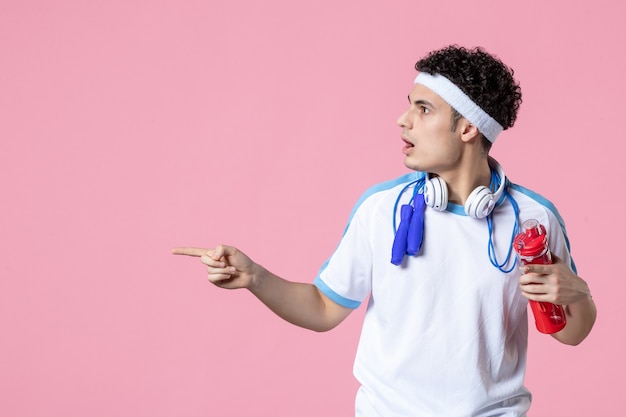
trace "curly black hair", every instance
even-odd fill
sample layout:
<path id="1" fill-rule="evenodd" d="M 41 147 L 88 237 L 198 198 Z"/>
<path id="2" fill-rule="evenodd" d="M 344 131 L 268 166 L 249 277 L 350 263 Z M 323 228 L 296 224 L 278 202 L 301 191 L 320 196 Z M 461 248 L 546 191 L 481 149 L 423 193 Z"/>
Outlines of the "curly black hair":
<path id="1" fill-rule="evenodd" d="M 480 47 L 469 49 L 455 45 L 451 45 L 439 50 L 433 51 L 416 63 L 415 67 L 418 71 L 433 74 L 440 74 L 446 77 L 463 91 L 478 105 L 506 129 L 512 127 L 516 119 L 518 110 L 522 101 L 521 88 L 514 78 L 514 71 L 501 62 L 498 58 L 486 52 Z"/>

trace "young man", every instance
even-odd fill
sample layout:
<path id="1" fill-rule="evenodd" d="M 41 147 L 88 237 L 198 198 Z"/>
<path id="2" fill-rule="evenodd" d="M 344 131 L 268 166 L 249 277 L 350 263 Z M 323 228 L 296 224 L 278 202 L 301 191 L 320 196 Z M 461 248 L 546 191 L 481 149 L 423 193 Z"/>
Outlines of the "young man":
<path id="1" fill-rule="evenodd" d="M 402 130 L 406 166 L 416 172 L 372 188 L 358 201 L 338 248 L 321 269 L 313 284 L 295 283 L 276 276 L 234 247 L 221 245 L 213 249 L 175 248 L 174 254 L 197 256 L 208 266 L 209 281 L 222 288 L 247 288 L 275 313 L 294 324 L 321 332 L 334 328 L 367 298 L 367 308 L 354 369 L 361 386 L 356 399 L 356 416 L 525 416 L 532 396 L 523 386 L 527 344 L 527 299 L 565 306 L 567 326 L 552 336 L 560 342 L 573 345 L 580 343 L 591 330 L 597 314 L 587 284 L 576 274 L 562 220 L 552 204 L 540 196 L 507 180 L 502 169 L 487 153 L 500 132 L 514 124 L 522 95 L 511 71 L 501 61 L 478 48 L 470 50 L 453 46 L 433 52 L 415 64 L 419 73 L 409 97 L 409 107 L 397 121 Z M 528 265 L 521 272 L 511 251 L 512 238 L 523 221 L 534 218 L 546 227 L 554 265 Z"/>

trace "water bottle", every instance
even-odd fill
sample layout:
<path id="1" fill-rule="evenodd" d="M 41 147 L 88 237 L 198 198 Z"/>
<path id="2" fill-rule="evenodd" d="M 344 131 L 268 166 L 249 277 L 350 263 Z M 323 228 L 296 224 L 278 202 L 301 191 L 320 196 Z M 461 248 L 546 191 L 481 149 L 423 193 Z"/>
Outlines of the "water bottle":
<path id="1" fill-rule="evenodd" d="M 534 264 L 553 264 L 551 254 L 548 245 L 548 239 L 545 227 L 536 220 L 532 219 L 524 222 L 522 226 L 522 232 L 515 237 L 513 242 L 513 246 L 519 257 L 521 265 Z M 537 329 L 542 333 L 549 334 L 556 333 L 565 327 L 566 323 L 566 318 L 564 310 L 562 306 L 546 302 L 541 302 L 530 300 L 529 302 L 534 316 Z"/>

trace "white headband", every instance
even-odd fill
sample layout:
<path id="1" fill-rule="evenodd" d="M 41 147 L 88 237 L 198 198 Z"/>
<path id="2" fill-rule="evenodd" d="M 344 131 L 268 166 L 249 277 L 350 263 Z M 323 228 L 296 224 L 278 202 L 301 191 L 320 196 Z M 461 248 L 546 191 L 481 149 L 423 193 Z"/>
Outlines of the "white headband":
<path id="1" fill-rule="evenodd" d="M 420 72 L 415 79 L 414 83 L 423 85 L 437 94 L 453 108 L 470 122 L 475 125 L 482 134 L 483 134 L 492 144 L 503 129 L 501 125 L 472 100 L 457 86 L 448 79 L 440 74 L 432 75 L 424 72 Z"/>

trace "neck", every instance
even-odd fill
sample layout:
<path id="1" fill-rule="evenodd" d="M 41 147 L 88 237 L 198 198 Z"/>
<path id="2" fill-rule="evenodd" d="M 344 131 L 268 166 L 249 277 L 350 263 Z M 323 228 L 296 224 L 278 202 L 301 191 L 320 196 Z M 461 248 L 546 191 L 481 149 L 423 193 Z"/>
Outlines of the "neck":
<path id="1" fill-rule="evenodd" d="M 464 205 L 468 197 L 474 189 L 482 185 L 489 187 L 491 182 L 491 171 L 488 162 L 486 154 L 485 157 L 468 159 L 467 161 L 461 161 L 457 168 L 452 171 L 441 174 L 442 179 L 448 184 L 448 198 L 449 202 L 460 205 Z"/>

